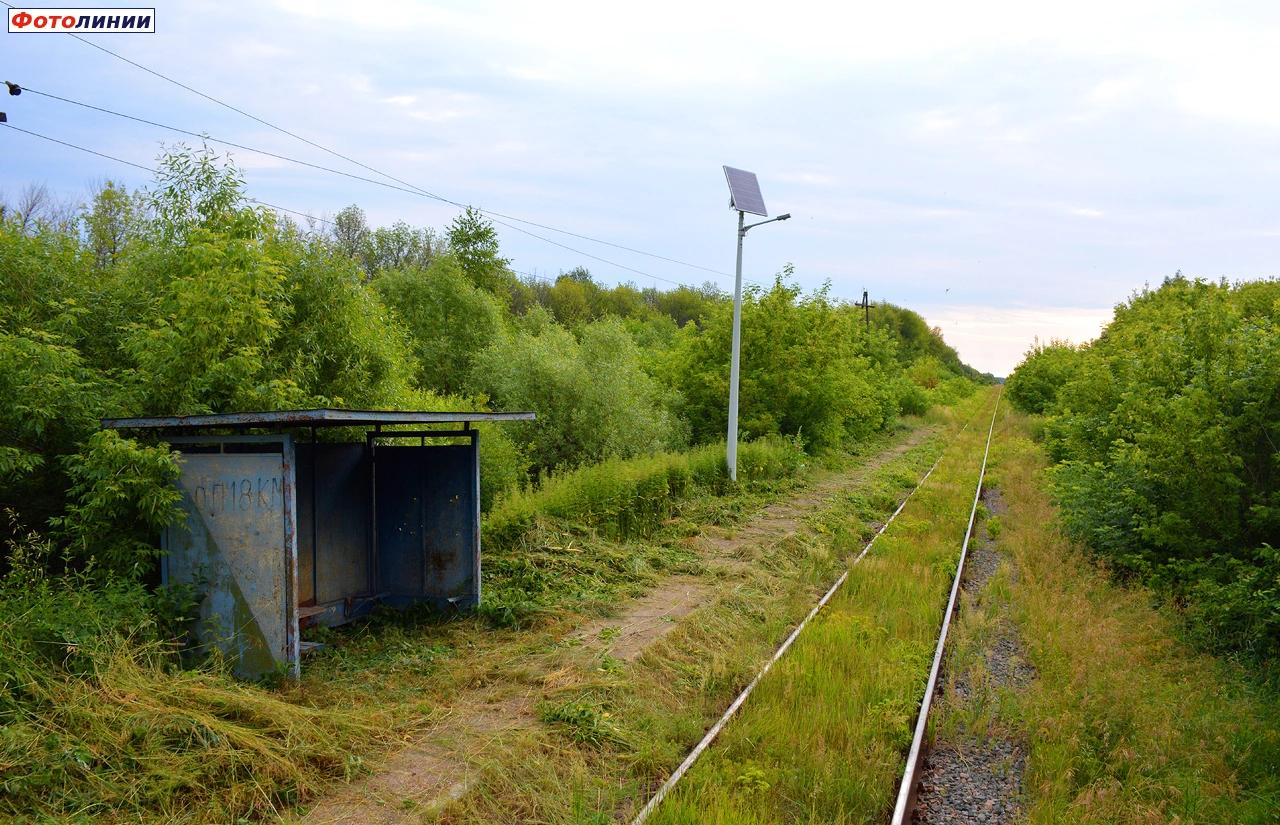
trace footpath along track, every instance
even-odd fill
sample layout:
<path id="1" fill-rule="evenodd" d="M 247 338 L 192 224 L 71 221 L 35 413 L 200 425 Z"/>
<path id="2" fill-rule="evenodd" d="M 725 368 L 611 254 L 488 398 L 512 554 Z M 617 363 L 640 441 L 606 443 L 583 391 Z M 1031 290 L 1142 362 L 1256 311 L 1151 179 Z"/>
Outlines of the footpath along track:
<path id="1" fill-rule="evenodd" d="M 712 743 L 743 705 L 763 678 L 788 650 L 807 626 L 845 583 L 850 573 L 846 570 L 823 595 L 810 611 L 786 638 L 771 657 L 688 754 L 682 762 L 631 821 L 631 825 L 643 825 Z M 867 555 L 876 541 L 890 526 L 941 463 L 941 454 L 888 518 L 850 563 L 850 567 L 862 561 Z M 998 395 L 987 436 L 978 484 L 980 494 L 999 400 Z M 977 501 L 975 497 L 957 570 L 955 581 L 959 582 L 968 545 L 968 537 L 972 530 Z M 957 588 L 953 585 L 939 641 L 939 652 L 945 642 L 945 635 L 955 603 Z M 940 653 L 935 658 L 920 719 L 926 719 L 928 698 L 936 682 L 940 658 Z M 964 425 L 956 437 L 968 430 L 970 422 Z M 913 742 L 912 754 L 918 755 L 917 743 Z"/>

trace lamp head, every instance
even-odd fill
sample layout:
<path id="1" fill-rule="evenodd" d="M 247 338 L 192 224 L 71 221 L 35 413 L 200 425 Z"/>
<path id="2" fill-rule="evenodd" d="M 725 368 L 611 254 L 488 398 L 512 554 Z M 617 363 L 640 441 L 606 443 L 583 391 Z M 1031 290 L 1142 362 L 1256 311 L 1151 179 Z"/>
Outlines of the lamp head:
<path id="1" fill-rule="evenodd" d="M 790 213 L 786 213 L 778 216 L 776 220 L 780 221 L 784 221 L 790 219 L 791 217 Z"/>

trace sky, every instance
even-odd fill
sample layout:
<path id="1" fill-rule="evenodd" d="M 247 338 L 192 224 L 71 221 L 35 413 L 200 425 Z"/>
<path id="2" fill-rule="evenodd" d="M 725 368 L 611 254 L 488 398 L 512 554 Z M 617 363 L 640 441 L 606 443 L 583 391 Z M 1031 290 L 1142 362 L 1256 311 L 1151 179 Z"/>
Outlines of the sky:
<path id="1" fill-rule="evenodd" d="M 835 297 L 890 302 L 918 310 L 978 369 L 1007 375 L 1035 339 L 1092 339 L 1120 301 L 1174 273 L 1235 280 L 1274 276 L 1280 185 L 1280 3 L 1089 2 L 839 3 L 363 2 L 316 0 L 157 3 L 155 34 L 86 35 L 86 40 L 344 155 L 444 197 L 701 267 L 688 266 L 525 225 L 561 246 L 500 226 L 503 248 L 517 271 L 547 277 L 584 264 L 600 282 L 669 287 L 672 283 L 733 285 L 736 214 L 729 207 L 722 164 L 756 171 L 771 215 L 790 211 L 794 218 L 748 234 L 743 269 L 747 280 L 766 284 L 789 262 L 806 289 L 828 282 Z M 0 80 L 365 176 L 378 177 L 63 34 L 0 34 Z M 254 198 L 324 218 L 356 202 L 375 224 L 446 225 L 458 211 L 453 205 L 233 149 Z M 189 138 L 32 94 L 0 98 L 10 124 L 148 166 L 165 145 Z M 0 128 L 0 192 L 12 200 L 29 183 L 43 183 L 63 198 L 81 199 L 106 177 L 142 187 L 147 172 Z"/>

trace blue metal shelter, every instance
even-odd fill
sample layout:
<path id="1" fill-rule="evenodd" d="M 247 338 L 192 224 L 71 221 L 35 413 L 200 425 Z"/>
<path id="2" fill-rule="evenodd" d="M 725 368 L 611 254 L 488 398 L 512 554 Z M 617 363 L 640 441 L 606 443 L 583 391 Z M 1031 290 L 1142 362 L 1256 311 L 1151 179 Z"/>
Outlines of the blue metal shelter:
<path id="1" fill-rule="evenodd" d="M 479 434 L 471 424 L 534 419 L 531 412 L 402 412 L 311 409 L 305 410 L 103 420 L 104 428 L 153 432 L 180 452 L 182 506 L 186 516 L 163 534 L 162 580 L 193 584 L 202 595 L 197 640 L 221 649 L 241 676 L 252 677 L 283 668 L 297 675 L 303 648 L 299 631 L 313 625 L 337 626 L 367 613 L 378 603 L 398 607 L 425 602 L 443 610 L 475 607 L 480 597 Z M 336 427 L 364 433 L 363 441 L 317 441 L 316 429 Z M 461 425 L 450 429 L 422 429 L 441 425 Z"/>

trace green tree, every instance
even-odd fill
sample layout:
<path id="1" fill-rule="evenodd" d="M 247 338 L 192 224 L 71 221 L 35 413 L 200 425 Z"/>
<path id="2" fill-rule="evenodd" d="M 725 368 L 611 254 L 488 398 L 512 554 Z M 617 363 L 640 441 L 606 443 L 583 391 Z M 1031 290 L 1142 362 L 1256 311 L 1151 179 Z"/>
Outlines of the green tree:
<path id="1" fill-rule="evenodd" d="M 498 236 L 493 224 L 480 212 L 473 207 L 467 207 L 461 214 L 457 215 L 447 230 L 448 247 L 456 258 L 465 276 L 474 284 L 495 294 L 505 294 L 514 279 L 508 268 L 510 261 L 502 256 Z"/>
<path id="2" fill-rule="evenodd" d="M 396 269 L 425 269 L 441 251 L 441 246 L 432 230 L 426 228 L 416 229 L 401 220 L 388 227 L 380 227 L 374 230 L 369 237 L 364 262 L 365 271 L 371 274 Z"/>
<path id="3" fill-rule="evenodd" d="M 91 207 L 86 211 L 83 218 L 89 245 L 98 268 L 107 268 L 118 260 L 129 240 L 136 236 L 141 207 L 135 198 L 121 185 L 107 180 L 95 194 Z"/>
<path id="4" fill-rule="evenodd" d="M 572 327 L 585 323 L 595 317 L 592 302 L 594 284 L 589 281 L 585 283 L 580 279 L 563 274 L 547 292 L 546 305 L 559 323 Z"/>
<path id="5" fill-rule="evenodd" d="M 424 270 L 398 270 L 385 273 L 374 281 L 377 291 L 407 327 L 416 361 L 418 385 L 445 393 L 463 393 L 468 389 L 477 354 L 496 340 L 503 327 L 503 309 L 493 295 L 477 287 L 464 275 L 458 262 L 451 254 L 436 259 Z"/>
<path id="6" fill-rule="evenodd" d="M 626 457 L 679 446 L 684 440 L 680 425 L 669 409 L 668 393 L 644 371 L 640 352 L 620 320 L 609 319 L 585 325 L 580 340 L 554 321 L 546 311 L 535 307 L 522 321 L 521 326 L 478 355 L 472 383 L 484 389 L 501 408 L 535 410 L 539 420 L 518 426 L 517 437 L 530 445 L 530 455 L 536 470 L 572 466 L 609 457 Z"/>
<path id="7" fill-rule="evenodd" d="M 1068 342 L 1055 340 L 1046 345 L 1037 344 L 1025 354 L 1024 359 L 1007 381 L 1005 392 L 1011 402 L 1022 411 L 1039 415 L 1051 408 L 1061 387 L 1072 378 L 1081 361 L 1078 349 Z"/>
<path id="8" fill-rule="evenodd" d="M 366 408 L 396 408 L 405 405 L 414 379 L 412 356 L 407 332 L 398 318 L 366 284 L 358 264 L 320 239 L 307 238 L 287 228 L 273 233 L 268 251 L 283 275 L 282 289 L 289 306 L 276 305 L 274 311 L 282 323 L 264 368 L 270 373 L 295 383 L 308 405 Z"/>
<path id="9" fill-rule="evenodd" d="M 363 262 L 368 250 L 370 231 L 365 214 L 357 205 L 352 204 L 339 211 L 335 216 L 331 226 L 331 234 L 335 248 L 341 254 L 355 261 Z"/>
<path id="10" fill-rule="evenodd" d="M 129 382 L 141 409 L 156 413 L 181 414 L 247 409 L 275 409 L 299 403 L 303 394 L 291 378 L 269 373 L 267 362 L 288 311 L 283 273 L 254 236 L 245 234 L 247 226 L 261 227 L 265 217 L 247 209 L 236 215 L 232 231 L 201 226 L 189 229 L 183 243 L 168 250 L 165 258 L 173 277 L 156 296 L 147 320 L 133 324 L 122 343 L 132 364 Z"/>
<path id="11" fill-rule="evenodd" d="M 897 389 L 891 380 L 892 344 L 886 335 L 862 330 L 850 314 L 831 302 L 825 289 L 806 296 L 783 279 L 791 274 L 788 268 L 768 291 L 748 288 L 743 299 L 739 424 L 742 436 L 750 438 L 773 434 L 800 435 L 812 449 L 831 449 L 865 437 L 891 423 L 897 411 Z M 732 306 L 722 302 L 699 325 L 686 325 L 679 334 L 670 364 L 669 378 L 685 397 L 685 410 L 697 441 L 709 441 L 721 437 L 727 416 Z"/>

